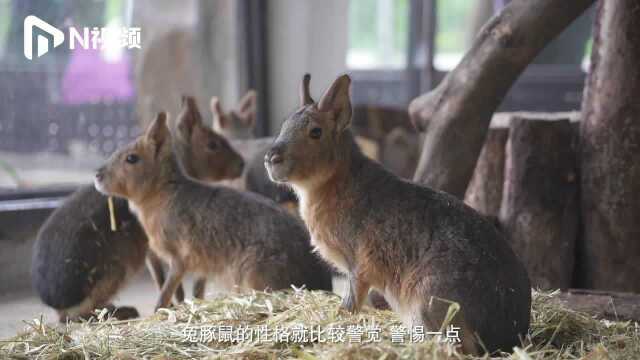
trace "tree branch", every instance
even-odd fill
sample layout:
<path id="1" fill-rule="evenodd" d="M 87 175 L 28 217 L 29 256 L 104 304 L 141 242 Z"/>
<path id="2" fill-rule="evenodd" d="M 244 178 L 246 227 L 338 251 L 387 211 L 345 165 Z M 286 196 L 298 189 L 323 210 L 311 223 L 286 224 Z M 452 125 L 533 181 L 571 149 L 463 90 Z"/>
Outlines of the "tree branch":
<path id="1" fill-rule="evenodd" d="M 413 123 L 419 130 L 427 132 L 420 162 L 414 180 L 434 188 L 445 191 L 462 198 L 472 174 L 489 126 L 492 114 L 497 108 L 513 83 L 526 67 L 546 45 L 592 4 L 595 0 L 513 0 L 484 26 L 471 48 L 456 68 L 450 72 L 436 89 L 413 100 L 409 106 L 409 112 Z"/>

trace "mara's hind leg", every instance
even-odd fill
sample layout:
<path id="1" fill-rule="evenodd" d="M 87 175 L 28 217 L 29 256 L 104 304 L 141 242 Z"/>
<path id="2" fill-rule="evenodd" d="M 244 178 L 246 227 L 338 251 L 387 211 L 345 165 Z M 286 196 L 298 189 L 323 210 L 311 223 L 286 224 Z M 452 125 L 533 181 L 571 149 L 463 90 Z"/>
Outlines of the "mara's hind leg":
<path id="1" fill-rule="evenodd" d="M 426 331 L 441 331 L 444 338 L 447 334 L 448 325 L 458 328 L 458 337 L 463 353 L 471 355 L 479 355 L 481 352 L 477 336 L 473 328 L 469 326 L 465 319 L 462 311 L 458 311 L 452 319 L 450 319 L 449 325 L 446 324 L 447 316 L 452 305 L 452 303 L 448 301 L 434 297 L 430 297 L 423 304 L 415 304 L 415 306 L 410 306 L 411 310 L 404 322 L 409 322 L 408 326 L 420 325 L 424 326 Z"/>
<path id="2" fill-rule="evenodd" d="M 86 320 L 90 319 L 93 315 L 93 310 L 97 308 L 93 298 L 90 295 L 79 304 L 65 309 L 61 309 L 57 310 L 58 317 L 60 323 L 65 323 L 69 321 L 73 321 Z"/>
<path id="3" fill-rule="evenodd" d="M 69 308 L 58 310 L 59 322 L 74 321 L 83 319 L 87 320 L 94 316 L 94 310 L 106 308 L 109 313 L 113 313 L 116 307 L 112 305 L 111 300 L 122 286 L 126 277 L 126 270 L 121 267 L 113 267 L 108 275 L 96 282 L 82 302 Z"/>
<path id="4" fill-rule="evenodd" d="M 193 288 L 193 297 L 199 299 L 204 299 L 205 293 L 206 281 L 207 281 L 206 277 L 198 277 L 195 281 Z"/>
<path id="5" fill-rule="evenodd" d="M 103 279 L 94 287 L 89 296 L 93 304 L 92 309 L 107 309 L 108 315 L 119 320 L 126 320 L 139 317 L 139 314 L 136 308 L 128 306 L 117 307 L 113 305 L 111 301 L 113 298 L 123 286 L 127 278 L 130 278 L 136 271 L 122 267 L 109 273 L 109 276 Z"/>
<path id="6" fill-rule="evenodd" d="M 370 289 L 369 293 L 367 298 L 369 305 L 376 309 L 381 310 L 390 310 L 391 308 L 389 304 L 382 293 L 374 289 Z"/>
<path id="7" fill-rule="evenodd" d="M 292 279 L 293 277 L 291 273 L 292 269 L 282 265 L 268 262 L 255 262 L 248 266 L 245 267 L 243 272 L 236 280 L 236 285 L 244 289 L 251 289 L 259 291 L 271 291 L 287 289 L 291 289 Z"/>
<path id="8" fill-rule="evenodd" d="M 105 318 L 110 317 L 114 318 L 118 320 L 127 320 L 139 317 L 139 313 L 135 307 L 127 306 L 123 306 L 119 307 L 109 303 L 110 304 L 99 305 L 95 306 L 93 311 L 83 315 L 79 317 L 85 320 L 88 320 L 92 318 L 96 318 L 95 313 L 103 310 L 101 309 L 106 309 L 107 312 Z"/>
<path id="9" fill-rule="evenodd" d="M 267 273 L 262 272 L 255 270 L 257 271 L 252 271 L 244 276 L 242 280 L 236 284 L 242 289 L 251 289 L 259 291 L 272 291 L 277 290 L 290 289 L 290 282 L 288 277 L 280 278 L 271 276 Z"/>
<path id="10" fill-rule="evenodd" d="M 140 316 L 139 313 L 135 307 L 129 306 L 117 306 L 113 311 L 112 316 L 117 319 L 120 320 L 127 320 L 137 318 Z"/>
<path id="11" fill-rule="evenodd" d="M 351 273 L 347 275 L 348 281 L 348 287 L 347 292 L 343 298 L 341 305 L 341 308 L 351 313 L 355 313 L 359 312 L 366 299 L 368 294 L 369 294 L 370 284 L 362 279 L 362 277 Z"/>
<path id="12" fill-rule="evenodd" d="M 106 308 L 108 316 L 113 317 L 119 320 L 126 320 L 139 317 L 139 313 L 136 308 L 127 306 L 117 307 L 112 304 L 97 305 L 93 303 L 93 301 L 89 299 L 82 303 L 81 305 L 74 307 L 57 311 L 60 323 L 65 323 L 68 321 L 78 321 L 83 320 L 87 321 L 96 318 L 96 311 L 99 311 Z"/>

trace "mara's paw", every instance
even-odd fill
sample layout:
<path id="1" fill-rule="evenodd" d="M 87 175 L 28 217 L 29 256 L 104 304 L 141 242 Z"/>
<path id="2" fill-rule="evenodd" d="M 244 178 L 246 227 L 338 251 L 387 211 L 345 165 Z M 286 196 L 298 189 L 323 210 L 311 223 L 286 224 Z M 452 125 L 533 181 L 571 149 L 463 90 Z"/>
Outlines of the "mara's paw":
<path id="1" fill-rule="evenodd" d="M 118 307 L 114 309 L 113 313 L 113 317 L 119 320 L 126 320 L 140 317 L 139 313 L 135 307 L 125 306 L 122 307 Z"/>
<path id="2" fill-rule="evenodd" d="M 352 314 L 356 313 L 358 310 L 356 304 L 355 298 L 349 294 L 342 299 L 342 302 L 340 306 L 340 309 L 344 310 Z"/>
<path id="3" fill-rule="evenodd" d="M 371 306 L 376 309 L 381 310 L 390 310 L 391 308 L 389 304 L 386 300 L 383 295 L 376 291 L 370 291 L 368 295 L 368 299 Z"/>

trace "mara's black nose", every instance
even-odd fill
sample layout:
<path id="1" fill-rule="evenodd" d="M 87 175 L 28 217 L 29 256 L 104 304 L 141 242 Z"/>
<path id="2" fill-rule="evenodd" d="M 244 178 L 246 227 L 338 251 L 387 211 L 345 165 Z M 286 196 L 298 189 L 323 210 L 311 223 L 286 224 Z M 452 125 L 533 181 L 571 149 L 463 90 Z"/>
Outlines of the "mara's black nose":
<path id="1" fill-rule="evenodd" d="M 284 158 L 279 148 L 272 148 L 265 154 L 265 158 L 264 161 L 268 163 L 274 164 L 278 164 L 284 162 Z"/>

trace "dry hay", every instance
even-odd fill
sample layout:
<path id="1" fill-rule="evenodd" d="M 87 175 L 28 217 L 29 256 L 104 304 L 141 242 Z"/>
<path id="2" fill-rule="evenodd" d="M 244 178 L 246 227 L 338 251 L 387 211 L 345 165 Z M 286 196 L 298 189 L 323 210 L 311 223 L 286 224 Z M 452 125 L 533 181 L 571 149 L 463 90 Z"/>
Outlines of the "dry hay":
<path id="1" fill-rule="evenodd" d="M 0 358 L 75 359 L 172 359 L 217 358 L 270 359 L 290 358 L 313 359 L 405 359 L 424 358 L 447 359 L 474 359 L 459 354 L 451 344 L 431 337 L 422 342 L 412 342 L 407 336 L 404 343 L 394 342 L 392 327 L 402 326 L 392 312 L 375 310 L 367 306 L 359 315 L 350 315 L 337 309 L 341 300 L 336 295 L 317 291 L 287 291 L 281 292 L 229 296 L 207 301 L 187 302 L 172 310 L 162 310 L 148 318 L 131 321 L 118 321 L 111 319 L 64 325 L 46 325 L 41 319 L 28 322 L 26 331 L 11 339 L 0 341 Z M 553 293 L 534 292 L 531 330 L 521 346 L 511 354 L 494 355 L 498 358 L 521 359 L 640 359 L 640 342 L 636 323 L 597 320 L 587 315 L 569 310 L 553 300 Z M 344 336 L 345 342 L 292 342 L 295 331 L 300 335 L 301 325 L 308 329 L 332 329 L 334 339 L 341 332 Z M 257 338 L 263 328 L 274 329 L 289 329 L 290 341 L 262 341 Z M 190 342 L 186 335 L 209 337 L 208 329 L 215 333 L 215 340 L 202 342 Z M 254 338 L 238 342 L 240 329 L 249 327 L 254 330 Z M 375 341 L 375 331 L 369 332 L 373 323 L 380 326 L 380 341 Z M 225 327 L 231 326 L 236 332 L 231 342 Z M 364 329 L 359 342 L 356 329 Z"/>

